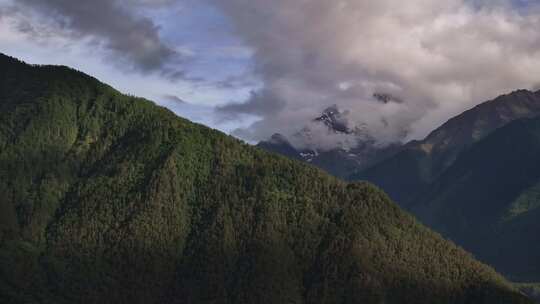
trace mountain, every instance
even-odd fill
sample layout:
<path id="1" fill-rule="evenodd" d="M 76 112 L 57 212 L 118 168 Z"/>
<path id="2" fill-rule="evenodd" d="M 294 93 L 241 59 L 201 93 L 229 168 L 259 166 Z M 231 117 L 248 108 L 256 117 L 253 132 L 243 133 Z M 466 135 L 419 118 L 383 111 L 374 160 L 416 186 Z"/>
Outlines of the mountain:
<path id="1" fill-rule="evenodd" d="M 384 193 L 365 183 L 345 183 L 310 166 L 265 152 L 218 132 L 177 117 L 173 113 L 146 100 L 124 95 L 88 76 L 65 67 L 31 66 L 0 54 L 0 303 L 420 303 L 531 303 L 493 270 L 477 261 L 472 256 L 423 226 L 389 200 Z"/>
<path id="2" fill-rule="evenodd" d="M 269 140 L 261 142 L 257 145 L 259 148 L 278 154 L 285 156 L 292 159 L 301 160 L 306 160 L 307 162 L 306 154 L 302 155 L 302 152 L 298 151 L 289 141 L 286 137 L 281 134 L 274 134 Z"/>
<path id="3" fill-rule="evenodd" d="M 407 144 L 402 151 L 353 177 L 373 182 L 384 190 L 402 206 L 411 212 L 422 222 L 458 244 L 511 279 L 520 282 L 540 282 L 540 239 L 537 232 L 540 228 L 540 93 L 520 90 L 480 105 L 450 120 L 432 133 L 425 140 Z"/>
<path id="4" fill-rule="evenodd" d="M 283 155 L 290 158 L 299 160 L 309 163 L 322 169 L 337 177 L 346 178 L 358 170 L 366 168 L 399 151 L 400 144 L 396 143 L 381 145 L 372 137 L 363 125 L 353 125 L 347 118 L 348 112 L 341 110 L 338 106 L 334 105 L 324 110 L 321 115 L 313 119 L 310 124 L 292 136 L 290 140 L 282 134 L 274 134 L 269 140 L 260 142 L 257 146 L 265 150 Z M 333 142 L 333 146 L 322 148 L 315 138 L 323 137 Z M 377 95 L 378 98 L 392 98 L 386 95 Z M 291 143 L 293 141 L 298 144 Z"/>
<path id="5" fill-rule="evenodd" d="M 352 134 L 356 133 L 361 136 L 362 130 L 358 128 L 352 129 L 349 127 L 348 122 L 345 116 L 346 113 L 342 112 L 337 106 L 338 105 L 334 105 L 324 110 L 322 114 L 318 117 L 314 119 L 315 122 L 319 122 L 327 126 L 329 130 L 335 133 Z"/>
<path id="6" fill-rule="evenodd" d="M 411 210 L 421 221 L 450 238 L 512 279 L 521 282 L 540 282 L 540 205 L 540 118 L 518 120 L 497 130 L 462 153 L 444 174 L 431 185 L 426 193 L 412 205 Z"/>
<path id="7" fill-rule="evenodd" d="M 535 93 L 525 90 L 519 90 L 479 105 L 451 119 L 427 136 L 424 140 L 411 142 L 402 147 L 400 151 L 369 168 L 362 170 L 350 176 L 350 180 L 366 180 L 374 183 L 383 189 L 404 208 L 409 208 L 418 196 L 452 164 L 460 153 L 495 130 L 517 119 L 535 117 L 540 115 L 540 91 Z"/>
<path id="8" fill-rule="evenodd" d="M 540 283 L 533 284 L 529 283 L 523 283 L 521 284 L 515 284 L 516 287 L 526 294 L 537 303 L 540 303 Z"/>
<path id="9" fill-rule="evenodd" d="M 260 142 L 258 146 L 263 149 L 312 164 L 335 176 L 350 180 L 367 180 L 381 187 L 403 206 L 407 207 L 433 181 L 447 169 L 462 151 L 495 130 L 517 119 L 540 115 L 540 93 L 523 90 L 519 90 L 509 94 L 500 96 L 495 99 L 481 104 L 453 118 L 431 133 L 423 140 L 410 142 L 406 144 L 395 143 L 379 145 L 363 125 L 351 125 L 347 117 L 348 113 L 335 105 L 326 109 L 307 126 L 289 138 L 276 133 L 269 140 Z M 333 137 L 334 146 L 321 149 L 312 139 L 322 136 Z M 384 103 L 402 101 L 388 94 L 374 94 L 374 98 Z"/>

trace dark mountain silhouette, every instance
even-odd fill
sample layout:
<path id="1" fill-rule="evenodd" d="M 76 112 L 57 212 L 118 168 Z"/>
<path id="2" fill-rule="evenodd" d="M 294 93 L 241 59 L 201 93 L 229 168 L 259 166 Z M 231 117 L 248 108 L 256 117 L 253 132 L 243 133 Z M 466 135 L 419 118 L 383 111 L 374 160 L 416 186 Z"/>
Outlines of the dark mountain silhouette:
<path id="1" fill-rule="evenodd" d="M 521 282 L 540 281 L 540 204 L 540 118 L 519 120 L 497 130 L 461 154 L 445 173 L 430 186 L 428 191 L 411 206 L 412 212 L 418 216 L 421 221 L 437 230 L 474 253 L 476 257 L 492 265 L 512 279 Z"/>

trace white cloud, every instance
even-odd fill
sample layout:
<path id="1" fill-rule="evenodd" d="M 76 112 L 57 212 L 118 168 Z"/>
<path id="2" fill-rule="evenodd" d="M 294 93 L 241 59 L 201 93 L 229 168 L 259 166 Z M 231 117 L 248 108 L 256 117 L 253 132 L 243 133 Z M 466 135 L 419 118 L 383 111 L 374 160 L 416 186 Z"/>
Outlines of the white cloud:
<path id="1" fill-rule="evenodd" d="M 224 130 L 243 125 L 250 114 L 261 119 L 251 125 L 237 130 L 236 134 L 248 140 L 266 139 L 274 132 L 294 134 L 331 104 L 350 111 L 349 118 L 355 123 L 366 123 L 373 135 L 383 142 L 419 138 L 450 117 L 477 103 L 518 88 L 539 88 L 540 80 L 540 15 L 532 2 L 513 7 L 510 0 L 335 0 L 204 0 L 122 0 L 106 1 L 110 11 L 104 13 L 94 5 L 79 6 L 65 0 L 0 0 L 0 50 L 35 63 L 66 64 L 95 75 L 129 93 L 157 99 L 164 95 L 176 95 L 204 108 L 199 116 L 215 126 L 225 123 L 214 118 L 208 109 L 217 105 L 229 120 Z M 143 73 L 128 73 L 104 60 L 111 51 L 123 66 L 128 59 Z M 388 94 L 397 102 L 379 102 L 373 93 Z M 173 72 L 179 77 L 173 81 L 154 71 Z M 240 40 L 230 35 L 229 20 Z M 331 145 L 332 138 L 313 141 Z M 232 100 L 240 102 L 248 98 L 247 104 L 227 104 Z M 6 11 L 10 8 L 19 7 L 18 11 Z"/>
<path id="2" fill-rule="evenodd" d="M 223 107 L 222 111 L 230 113 L 253 113 L 263 118 L 248 129 L 238 130 L 237 134 L 250 139 L 265 139 L 276 131 L 289 135 L 295 132 L 329 105 L 335 104 L 351 111 L 351 117 L 354 121 L 367 123 L 373 135 L 385 141 L 419 138 L 450 117 L 477 103 L 518 88 L 532 88 L 540 82 L 540 14 L 532 7 L 518 10 L 511 7 L 508 1 L 489 2 L 456 0 L 378 0 L 342 0 L 338 1 L 316 0 L 211 0 L 231 18 L 237 32 L 254 51 L 255 68 L 265 83 L 265 95 L 257 94 L 244 106 Z M 400 104 L 375 102 L 372 93 L 388 93 L 404 101 Z M 261 107 L 261 103 L 269 103 L 271 107 Z"/>

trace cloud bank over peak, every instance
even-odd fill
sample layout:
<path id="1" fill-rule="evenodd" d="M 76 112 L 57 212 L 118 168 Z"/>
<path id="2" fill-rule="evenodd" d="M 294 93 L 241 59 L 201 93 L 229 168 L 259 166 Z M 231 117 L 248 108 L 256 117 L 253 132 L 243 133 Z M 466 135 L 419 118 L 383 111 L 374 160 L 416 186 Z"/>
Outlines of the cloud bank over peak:
<path id="1" fill-rule="evenodd" d="M 198 120 L 219 128 L 251 142 L 267 139 L 276 132 L 291 137 L 308 125 L 311 129 L 311 142 L 330 149 L 344 141 L 331 132 L 316 132 L 319 125 L 312 121 L 332 104 L 345 113 L 348 129 L 360 127 L 366 135 L 382 144 L 420 138 L 449 118 L 478 103 L 519 88 L 538 89 L 540 81 L 540 16 L 537 1 L 517 0 L 335 0 L 106 0 L 84 1 L 60 0 L 0 0 L 0 50 L 33 62 L 46 63 L 70 64 L 120 86 L 128 92 L 159 100 L 186 116 L 199 105 Z M 355 134 L 341 134 L 349 142 L 355 142 Z"/>
<path id="2" fill-rule="evenodd" d="M 237 33 L 254 52 L 255 71 L 263 81 L 263 88 L 252 95 L 245 103 L 222 106 L 219 111 L 224 115 L 252 114 L 262 118 L 250 127 L 236 130 L 238 136 L 251 140 L 266 139 L 276 132 L 288 135 L 294 134 L 329 106 L 334 104 L 350 112 L 348 119 L 360 125 L 366 124 L 371 135 L 383 142 L 401 141 L 421 137 L 451 116 L 473 105 L 517 88 L 533 88 L 540 80 L 540 15 L 535 7 L 517 7 L 509 1 L 419 0 L 402 1 L 394 0 L 342 0 L 338 1 L 316 0 L 209 0 L 230 18 Z M 380 102 L 383 95 L 400 102 Z"/>

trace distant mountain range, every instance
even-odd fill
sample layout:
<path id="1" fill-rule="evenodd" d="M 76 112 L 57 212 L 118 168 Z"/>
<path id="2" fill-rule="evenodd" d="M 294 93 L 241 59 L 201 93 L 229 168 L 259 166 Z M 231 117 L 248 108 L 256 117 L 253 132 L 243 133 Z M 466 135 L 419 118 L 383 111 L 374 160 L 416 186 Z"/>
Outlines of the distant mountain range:
<path id="1" fill-rule="evenodd" d="M 525 90 L 519 90 L 479 105 L 453 118 L 429 134 L 424 140 L 411 142 L 400 148 L 398 153 L 364 170 L 360 168 L 357 172 L 347 178 L 351 180 L 369 180 L 382 188 L 394 199 L 406 208 L 435 180 L 453 163 L 459 154 L 495 130 L 515 120 L 540 116 L 540 92 L 535 93 Z"/>
<path id="2" fill-rule="evenodd" d="M 411 142 L 382 153 L 377 157 L 369 156 L 367 161 L 371 166 L 357 166 L 357 171 L 346 178 L 350 180 L 367 180 L 377 185 L 385 191 L 404 208 L 410 211 L 423 222 L 472 252 L 478 257 L 516 281 L 540 281 L 540 147 L 540 92 L 519 90 L 479 105 L 451 119 L 428 135 L 424 140 Z M 337 176 L 343 176 L 338 164 L 323 164 L 311 162 Z M 336 157 L 333 162 L 349 164 L 349 159 Z M 265 144 L 260 147 L 270 149 Z"/>
<path id="3" fill-rule="evenodd" d="M 421 221 L 434 228 L 474 253 L 477 257 L 494 266 L 513 280 L 529 282 L 540 282 L 540 118 L 518 120 L 497 130 L 462 153 L 458 157 L 442 175 L 434 181 L 422 195 L 409 208 Z"/>
<path id="4" fill-rule="evenodd" d="M 362 124 L 351 126 L 346 117 L 347 112 L 342 110 L 337 106 L 333 105 L 322 112 L 320 116 L 313 119 L 310 126 L 316 125 L 318 131 L 326 132 L 325 136 L 330 137 L 334 136 L 337 147 L 329 149 L 322 149 L 316 143 L 312 143 L 313 128 L 308 125 L 294 135 L 289 139 L 281 134 L 274 134 L 269 140 L 260 142 L 257 146 L 265 150 L 281 154 L 291 158 L 307 162 L 323 169 L 338 177 L 346 178 L 358 170 L 366 168 L 398 152 L 401 144 L 397 143 L 382 145 L 382 147 Z M 299 144 L 294 145 L 291 141 Z M 295 146 L 302 146 L 296 149 Z"/>
<path id="5" fill-rule="evenodd" d="M 515 281 L 540 281 L 540 199 L 540 117 L 540 92 L 520 90 L 482 104 L 450 120 L 423 140 L 405 145 L 399 153 L 351 177 L 352 180 L 369 180 L 383 189 L 403 207 L 415 214 L 421 221 L 450 238 Z"/>

